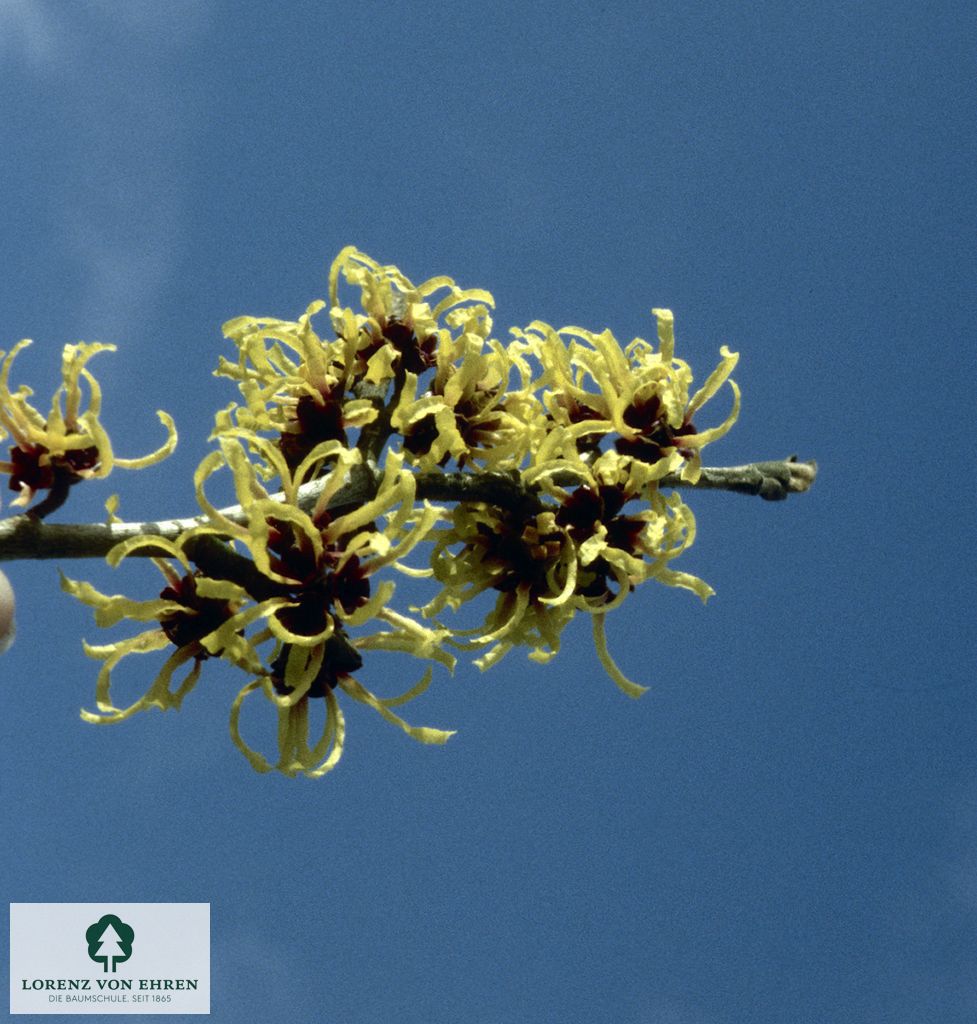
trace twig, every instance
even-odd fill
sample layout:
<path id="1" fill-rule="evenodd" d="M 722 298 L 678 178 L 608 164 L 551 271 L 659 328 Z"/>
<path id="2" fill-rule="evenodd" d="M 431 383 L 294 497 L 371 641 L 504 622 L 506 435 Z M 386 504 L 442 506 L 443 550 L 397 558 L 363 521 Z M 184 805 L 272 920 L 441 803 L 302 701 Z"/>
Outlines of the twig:
<path id="1" fill-rule="evenodd" d="M 187 529 L 207 523 L 204 516 L 143 522 L 59 524 L 42 521 L 26 513 L 0 521 L 0 560 L 103 557 L 119 542 L 139 535 L 151 535 L 175 541 Z M 782 461 L 767 461 L 732 467 L 704 467 L 696 485 L 685 482 L 674 476 L 665 476 L 659 486 L 723 490 L 760 496 L 767 500 L 782 500 L 792 493 L 803 493 L 813 485 L 817 470 L 816 462 L 799 462 L 794 456 Z M 513 476 L 495 473 L 435 473 L 418 474 L 417 499 L 450 502 L 483 502 L 517 510 L 536 503 L 536 495 L 521 486 Z M 347 511 L 370 499 L 370 482 L 361 477 L 338 491 L 330 505 L 335 512 Z M 311 510 L 322 487 L 322 481 L 315 481 L 300 488 L 300 504 Z M 246 517 L 239 505 L 221 511 L 230 519 L 243 523 Z M 146 547 L 136 550 L 137 555 L 162 555 L 167 552 Z"/>

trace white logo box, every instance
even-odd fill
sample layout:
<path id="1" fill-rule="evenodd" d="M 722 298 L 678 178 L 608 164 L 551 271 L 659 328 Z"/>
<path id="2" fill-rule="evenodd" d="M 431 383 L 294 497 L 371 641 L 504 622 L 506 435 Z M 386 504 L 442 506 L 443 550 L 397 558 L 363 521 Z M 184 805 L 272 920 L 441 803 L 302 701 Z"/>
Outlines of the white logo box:
<path id="1" fill-rule="evenodd" d="M 11 903 L 10 908 L 10 1014 L 123 1013 L 210 1014 L 210 903 Z"/>

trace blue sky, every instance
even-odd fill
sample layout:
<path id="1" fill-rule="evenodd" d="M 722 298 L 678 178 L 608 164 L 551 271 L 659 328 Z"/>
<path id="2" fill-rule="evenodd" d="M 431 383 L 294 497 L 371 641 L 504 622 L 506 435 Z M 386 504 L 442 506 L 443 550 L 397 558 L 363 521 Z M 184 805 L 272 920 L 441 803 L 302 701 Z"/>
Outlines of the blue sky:
<path id="1" fill-rule="evenodd" d="M 59 592 L 55 563 L 7 565 L 19 602 L 19 641 L 0 661 L 3 688 L 0 877 L 4 901 L 210 901 L 213 915 L 213 1019 L 261 1021 L 690 1024 L 858 1021 L 971 1023 L 977 1016 L 977 711 L 974 560 L 974 14 L 970 4 L 527 4 L 123 2 L 4 0 L 0 4 L 0 185 L 4 250 L 0 349 L 31 336 L 18 368 L 41 396 L 51 390 L 64 342 L 103 340 L 120 346 L 92 365 L 105 389 L 105 421 L 121 454 L 137 454 L 159 443 L 158 407 L 177 418 L 181 448 L 164 466 L 76 491 L 59 520 L 99 519 L 106 495 L 119 491 L 127 519 L 187 514 L 213 411 L 236 396 L 210 373 L 224 352 L 220 323 L 242 313 L 292 318 L 325 292 L 328 263 L 348 243 L 420 280 L 443 273 L 495 293 L 497 332 L 538 319 L 652 337 L 652 306 L 674 309 L 679 351 L 704 377 L 724 343 L 741 353 L 742 418 L 706 461 L 729 464 L 798 453 L 822 466 L 816 489 L 779 506 L 725 494 L 690 495 L 699 537 L 683 563 L 717 590 L 709 604 L 649 583 L 609 621 L 610 644 L 625 671 L 653 689 L 632 703 L 602 675 L 583 620 L 569 628 L 562 657 L 542 668 L 514 653 L 488 675 L 465 666 L 410 708 L 414 720 L 460 730 L 445 748 L 421 748 L 362 708 L 350 709 L 348 746 L 340 770 L 318 783 L 254 775 L 227 739 L 226 711 L 237 680 L 217 665 L 182 711 L 99 730 L 78 721 L 97 675 L 79 640 L 99 641 L 89 613 Z M 86 563 L 61 566 L 112 591 L 136 592 L 149 575 Z M 376 685 L 414 672 L 391 661 Z"/>

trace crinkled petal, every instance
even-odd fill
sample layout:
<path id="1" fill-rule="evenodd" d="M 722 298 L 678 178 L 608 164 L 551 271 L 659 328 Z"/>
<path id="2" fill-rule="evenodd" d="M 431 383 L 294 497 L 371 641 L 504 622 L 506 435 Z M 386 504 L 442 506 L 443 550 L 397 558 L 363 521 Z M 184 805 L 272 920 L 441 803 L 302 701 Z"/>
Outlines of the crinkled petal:
<path id="1" fill-rule="evenodd" d="M 599 659 L 610 677 L 621 690 L 629 697 L 636 698 L 647 692 L 648 688 L 635 683 L 627 678 L 616 665 L 610 655 L 607 646 L 605 627 L 603 614 L 593 614 L 592 618 L 594 643 Z"/>

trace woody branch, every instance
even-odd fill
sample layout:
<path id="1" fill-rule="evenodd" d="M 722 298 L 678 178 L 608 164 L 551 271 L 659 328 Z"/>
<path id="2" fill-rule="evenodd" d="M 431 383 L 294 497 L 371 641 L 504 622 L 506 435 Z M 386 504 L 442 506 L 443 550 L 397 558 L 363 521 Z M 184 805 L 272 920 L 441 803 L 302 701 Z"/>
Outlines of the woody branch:
<path id="1" fill-rule="evenodd" d="M 144 534 L 175 541 L 183 532 L 207 522 L 205 516 L 140 522 L 53 524 L 26 513 L 0 521 L 0 561 L 35 559 L 104 557 L 117 543 Z M 791 494 L 807 492 L 815 480 L 818 465 L 812 461 L 799 461 L 793 456 L 783 460 L 765 461 L 730 467 L 704 467 L 696 484 L 681 480 L 677 475 L 666 475 L 659 483 L 660 487 L 700 490 L 719 490 L 758 496 L 766 500 L 784 500 Z M 539 502 L 536 492 L 521 485 L 513 476 L 488 472 L 476 474 L 430 472 L 417 474 L 417 499 L 444 502 L 480 502 L 506 508 L 525 508 Z M 347 510 L 370 499 L 370 480 L 359 477 L 338 492 L 330 507 Z M 323 483 L 315 480 L 300 489 L 300 505 L 309 510 L 315 503 Z M 221 510 L 230 520 L 244 522 L 244 514 L 238 506 Z M 167 552 L 146 547 L 135 550 L 132 555 L 163 555 Z M 563 482 L 572 484 L 576 477 L 569 477 Z"/>

